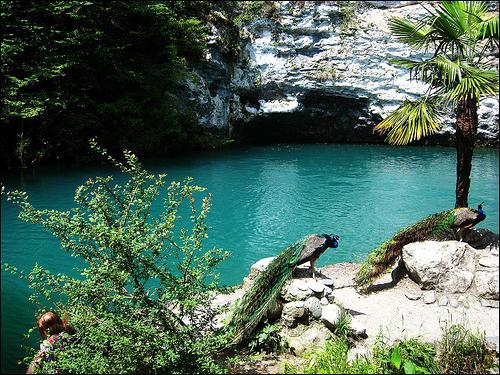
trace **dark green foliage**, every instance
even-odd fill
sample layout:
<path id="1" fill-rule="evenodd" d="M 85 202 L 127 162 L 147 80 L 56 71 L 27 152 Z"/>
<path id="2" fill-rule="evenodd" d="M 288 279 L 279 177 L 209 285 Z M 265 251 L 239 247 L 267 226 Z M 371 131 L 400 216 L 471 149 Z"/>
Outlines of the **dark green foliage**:
<path id="1" fill-rule="evenodd" d="M 304 373 L 305 374 L 372 374 L 381 373 L 381 366 L 370 358 L 358 357 L 351 362 L 348 361 L 348 353 L 350 346 L 346 338 L 334 336 L 328 340 L 324 349 L 316 352 L 308 353 L 308 363 L 301 369 L 288 363 L 284 363 L 284 372 L 292 374 Z"/>
<path id="2" fill-rule="evenodd" d="M 372 250 L 358 272 L 357 277 L 357 282 L 364 287 L 368 287 L 375 278 L 387 270 L 401 254 L 402 248 L 407 244 L 413 242 L 423 241 L 439 235 L 447 230 L 458 228 L 471 223 L 468 221 L 455 222 L 458 212 L 466 210 L 468 212 L 461 212 L 458 217 L 466 216 L 471 219 L 477 216 L 477 211 L 469 208 L 460 208 L 441 212 L 430 216 L 398 232 L 390 239 L 378 247 Z"/>
<path id="3" fill-rule="evenodd" d="M 287 373 L 326 374 L 421 374 L 440 373 L 435 361 L 435 351 L 434 346 L 415 338 L 399 342 L 392 345 L 387 344 L 380 336 L 373 347 L 370 355 L 364 356 L 357 356 L 352 361 L 348 360 L 349 343 L 345 337 L 334 336 L 328 341 L 324 350 L 308 353 L 309 362 L 302 370 L 286 364 L 285 369 Z"/>
<path id="4" fill-rule="evenodd" d="M 379 336 L 373 346 L 370 354 L 348 361 L 348 351 L 350 347 L 346 338 L 334 336 L 327 343 L 323 350 L 312 352 L 307 355 L 309 362 L 301 369 L 288 363 L 284 364 L 285 373 L 328 374 L 408 374 L 469 373 L 485 373 L 494 367 L 492 357 L 496 354 L 487 352 L 484 336 L 472 333 L 464 327 L 459 325 L 453 325 L 444 329 L 442 339 L 434 345 L 423 341 L 418 338 L 412 338 L 390 344 L 386 338 Z"/>
<path id="5" fill-rule="evenodd" d="M 228 324 L 227 328 L 231 335 L 233 344 L 237 344 L 248 338 L 252 332 L 266 314 L 277 302 L 277 298 L 285 282 L 289 279 L 292 274 L 292 265 L 296 262 L 308 237 L 306 237 L 301 240 L 289 246 L 284 250 L 268 265 L 267 269 L 259 274 L 254 281 L 250 288 L 244 295 L 241 300 L 237 301 Z"/>
<path id="6" fill-rule="evenodd" d="M 236 17 L 235 22 L 238 24 L 243 25 L 251 23 L 251 22 L 262 18 L 266 18 L 272 20 L 277 21 L 278 17 L 278 11 L 277 6 L 274 1 L 241 1 L 240 4 L 241 9 L 238 16 Z"/>
<path id="7" fill-rule="evenodd" d="M 29 166 L 41 159 L 59 159 L 85 161 L 94 156 L 87 152 L 87 139 L 95 136 L 113 152 L 132 147 L 140 154 L 162 153 L 192 144 L 191 136 L 200 132 L 195 130 L 196 116 L 179 110 L 176 95 L 176 82 L 186 71 L 189 61 L 199 61 L 205 47 L 205 19 L 211 11 L 222 7 L 205 2 L 175 1 L 89 1 L 81 0 L 61 1 L 17 1 L 7 0 L 1 2 L 2 42 L 2 150 L 3 161 L 9 165 Z"/>
<path id="8" fill-rule="evenodd" d="M 439 373 L 439 369 L 435 361 L 436 350 L 432 344 L 422 342 L 420 339 L 414 338 L 398 342 L 391 346 L 386 345 L 380 337 L 373 349 L 373 357 L 380 367 L 384 369 L 384 373 L 399 374 L 420 374 Z"/>
<path id="9" fill-rule="evenodd" d="M 280 328 L 278 324 L 270 324 L 265 322 L 262 328 L 255 332 L 249 340 L 248 345 L 248 349 L 253 352 L 277 353 L 283 350 L 286 346 L 286 342 L 282 337 L 279 332 Z"/>
<path id="10" fill-rule="evenodd" d="M 442 338 L 439 343 L 438 348 L 438 361 L 443 373 L 460 374 L 458 373 L 471 374 L 476 374 L 487 373 L 492 364 L 492 358 L 488 352 L 485 341 L 484 334 L 477 334 L 460 325 L 453 324 L 445 328 Z"/>
<path id="11" fill-rule="evenodd" d="M 114 185 L 112 176 L 90 179 L 76 190 L 75 197 L 76 208 L 67 211 L 37 210 L 29 202 L 26 193 L 16 191 L 6 193 L 8 199 L 21 208 L 20 219 L 42 225 L 59 239 L 63 250 L 82 260 L 78 277 L 71 277 L 60 270 L 55 274 L 37 265 L 26 278 L 34 292 L 32 300 L 40 310 L 50 308 L 67 314 L 76 331 L 76 341 L 59 353 L 57 362 L 42 363 L 42 373 L 55 366 L 63 373 L 150 373 L 165 372 L 184 373 L 215 372 L 223 370 L 214 362 L 214 353 L 221 344 L 222 337 L 215 334 L 214 317 L 218 312 L 211 304 L 211 300 L 218 291 L 218 276 L 213 269 L 227 254 L 219 249 L 203 250 L 203 242 L 207 235 L 206 217 L 210 207 L 210 196 L 204 197 L 199 204 L 194 197 L 205 189 L 193 184 L 189 178 L 182 183 L 176 182 L 166 183 L 165 175 L 153 176 L 143 169 L 133 154 L 125 152 L 125 163 L 120 163 L 102 151 L 129 179 L 124 185 Z M 162 209 L 159 215 L 154 215 L 150 208 L 160 197 Z M 181 213 L 185 214 L 188 220 L 179 223 Z"/>

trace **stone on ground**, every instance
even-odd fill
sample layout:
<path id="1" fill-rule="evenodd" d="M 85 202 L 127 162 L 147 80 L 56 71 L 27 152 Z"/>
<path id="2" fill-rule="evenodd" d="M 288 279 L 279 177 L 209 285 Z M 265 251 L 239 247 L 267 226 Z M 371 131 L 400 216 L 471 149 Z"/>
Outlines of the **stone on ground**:
<path id="1" fill-rule="evenodd" d="M 432 289 L 451 293 L 464 292 L 471 286 L 474 277 L 475 265 L 475 253 L 473 248 L 466 243 L 455 241 L 425 241 L 423 242 L 411 243 L 403 247 L 403 260 L 411 278 L 417 282 L 424 289 Z"/>
<path id="2" fill-rule="evenodd" d="M 322 311 L 322 306 L 319 299 L 315 297 L 309 297 L 304 304 L 305 307 L 309 312 L 311 316 L 317 319 L 321 317 Z"/>
<path id="3" fill-rule="evenodd" d="M 424 303 L 429 304 L 431 304 L 435 302 L 436 300 L 436 295 L 434 291 L 428 291 L 423 294 L 423 299 Z"/>
<path id="4" fill-rule="evenodd" d="M 338 324 L 340 320 L 341 314 L 341 308 L 338 306 L 334 304 L 330 304 L 324 307 L 323 306 L 322 312 L 321 319 L 325 325 L 326 326 L 330 329 L 334 329 Z"/>
<path id="5" fill-rule="evenodd" d="M 318 322 L 315 322 L 308 326 L 300 325 L 293 329 L 285 329 L 282 333 L 284 337 L 287 341 L 290 348 L 296 355 L 301 355 L 310 350 L 325 348 L 326 341 L 331 337 L 330 331 L 322 324 Z"/>

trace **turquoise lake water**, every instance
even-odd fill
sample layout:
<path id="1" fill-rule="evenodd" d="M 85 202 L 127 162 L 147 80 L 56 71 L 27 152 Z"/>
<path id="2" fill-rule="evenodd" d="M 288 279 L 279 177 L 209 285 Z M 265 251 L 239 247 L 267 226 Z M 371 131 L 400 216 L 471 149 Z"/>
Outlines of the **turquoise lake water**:
<path id="1" fill-rule="evenodd" d="M 433 147 L 401 147 L 358 145 L 284 145 L 249 147 L 206 153 L 188 157 L 145 162 L 146 167 L 155 174 L 166 173 L 170 179 L 179 180 L 191 175 L 198 185 L 205 186 L 212 195 L 213 203 L 208 223 L 212 227 L 205 247 L 217 246 L 230 251 L 232 255 L 220 268 L 222 282 L 228 285 L 240 284 L 252 264 L 262 258 L 274 255 L 289 243 L 311 233 L 336 233 L 342 237 L 339 249 L 327 251 L 319 260 L 318 266 L 345 261 L 361 261 L 368 252 L 401 228 L 433 213 L 454 207 L 456 157 L 455 148 Z M 56 239 L 39 226 L 16 220 L 18 210 L 2 198 L 1 213 L 1 232 L 2 260 L 28 272 L 36 262 L 55 272 L 72 272 L 77 260 L 62 252 Z M 118 174 L 112 167 L 87 167 L 75 169 L 45 167 L 3 177 L 7 190 L 19 189 L 27 191 L 36 208 L 54 208 L 64 210 L 73 207 L 74 190 L 90 176 Z M 34 323 L 33 307 L 28 303 L 29 292 L 24 282 L 2 271 L 1 308 L 1 360 L 3 373 L 24 372 L 25 368 L 15 364 L 23 354 L 21 345 L 38 347 L 38 338 L 34 334 L 28 341 L 21 337 Z M 499 150 L 476 149 L 474 156 L 469 204 L 472 208 L 483 201 L 487 219 L 478 225 L 499 232 Z"/>

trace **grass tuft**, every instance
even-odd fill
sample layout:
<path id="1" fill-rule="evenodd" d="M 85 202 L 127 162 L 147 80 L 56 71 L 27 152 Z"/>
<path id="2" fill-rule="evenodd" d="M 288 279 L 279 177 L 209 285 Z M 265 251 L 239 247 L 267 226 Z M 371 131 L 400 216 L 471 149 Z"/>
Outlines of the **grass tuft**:
<path id="1" fill-rule="evenodd" d="M 452 324 L 444 329 L 443 335 L 438 345 L 438 362 L 443 373 L 462 373 L 477 374 L 484 373 L 491 368 L 493 368 L 493 359 L 487 348 L 484 334 L 476 333 L 461 325 Z"/>

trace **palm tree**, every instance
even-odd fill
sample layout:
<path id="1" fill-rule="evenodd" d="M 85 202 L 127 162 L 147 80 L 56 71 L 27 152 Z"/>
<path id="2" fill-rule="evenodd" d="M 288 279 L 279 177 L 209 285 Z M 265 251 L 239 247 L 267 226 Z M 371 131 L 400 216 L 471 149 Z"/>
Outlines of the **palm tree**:
<path id="1" fill-rule="evenodd" d="M 473 151 L 478 122 L 477 110 L 480 98 L 487 95 L 496 95 L 499 90 L 498 58 L 485 52 L 499 46 L 499 15 L 488 16 L 488 8 L 484 2 L 476 1 L 442 1 L 433 9 L 426 9 L 428 14 L 417 22 L 413 22 L 397 17 L 391 18 L 389 22 L 390 30 L 396 38 L 414 48 L 427 51 L 434 49 L 432 57 L 422 61 L 407 59 L 390 60 L 393 64 L 410 69 L 410 78 L 419 80 L 428 84 L 427 92 L 415 101 L 405 100 L 403 104 L 375 127 L 374 131 L 387 135 L 386 141 L 391 144 L 400 145 L 407 144 L 434 133 L 440 129 L 442 108 L 450 105 L 455 109 L 456 119 L 457 178 L 456 183 L 456 207 L 467 207 Z"/>

